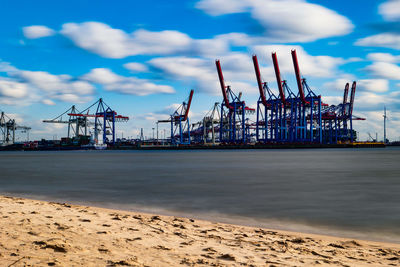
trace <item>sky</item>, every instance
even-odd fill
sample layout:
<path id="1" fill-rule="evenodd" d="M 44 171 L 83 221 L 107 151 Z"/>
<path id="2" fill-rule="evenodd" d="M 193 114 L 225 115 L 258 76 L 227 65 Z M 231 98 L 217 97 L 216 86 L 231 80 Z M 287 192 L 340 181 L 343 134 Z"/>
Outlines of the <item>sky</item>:
<path id="1" fill-rule="evenodd" d="M 378 139 L 383 139 L 383 107 L 387 108 L 388 139 L 400 141 L 400 0 L 378 1 L 369 0 L 337 1 L 274 0 L 189 0 L 185 1 L 89 0 L 48 1 L 44 0 L 0 0 L 1 10 L 0 25 L 0 110 L 16 120 L 19 125 L 31 126 L 30 139 L 52 138 L 66 136 L 66 125 L 41 123 L 43 119 L 55 118 L 73 105 L 82 111 L 101 97 L 116 113 L 130 117 L 129 122 L 117 124 L 117 136 L 136 138 L 143 127 L 145 136 L 151 137 L 157 119 L 166 119 L 188 96 L 191 88 L 195 90 L 190 115 L 191 124 L 198 121 L 213 107 L 215 102 L 223 102 L 214 60 L 220 59 L 226 83 L 237 93 L 242 92 L 247 105 L 255 108 L 259 96 L 251 56 L 257 54 L 263 79 L 273 91 L 277 88 L 270 52 L 277 52 L 282 75 L 293 91 L 298 92 L 289 51 L 296 49 L 302 75 L 316 94 L 322 96 L 323 102 L 333 105 L 341 103 L 346 82 L 358 81 L 353 115 L 367 119 L 354 123 L 362 141 L 378 133 Z M 160 137 L 169 126 L 160 124 Z M 19 140 L 26 138 L 23 134 Z"/>

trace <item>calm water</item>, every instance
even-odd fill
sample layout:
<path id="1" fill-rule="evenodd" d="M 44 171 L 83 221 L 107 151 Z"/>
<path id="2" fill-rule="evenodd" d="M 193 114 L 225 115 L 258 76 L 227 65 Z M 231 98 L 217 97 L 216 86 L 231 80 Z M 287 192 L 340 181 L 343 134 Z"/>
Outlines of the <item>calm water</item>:
<path id="1" fill-rule="evenodd" d="M 18 152 L 0 152 L 0 194 L 14 195 L 33 198 L 132 210 L 184 215 L 194 217 L 249 225 L 326 234 L 385 241 L 400 242 L 400 148 L 386 148 L 381 149 L 265 150 L 213 151 L 126 151 Z"/>

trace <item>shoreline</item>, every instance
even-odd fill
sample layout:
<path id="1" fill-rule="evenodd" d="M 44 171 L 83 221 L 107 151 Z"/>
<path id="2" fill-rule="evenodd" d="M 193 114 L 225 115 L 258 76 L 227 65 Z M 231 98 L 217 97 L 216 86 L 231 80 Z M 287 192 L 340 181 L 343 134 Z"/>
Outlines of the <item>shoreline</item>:
<path id="1" fill-rule="evenodd" d="M 50 197 L 46 196 L 19 194 L 15 194 L 6 192 L 1 192 L 0 197 L 5 196 L 17 198 L 22 198 L 37 201 L 62 203 L 66 202 L 73 205 L 78 206 L 96 208 L 124 212 L 133 212 L 150 215 L 172 216 L 186 218 L 191 218 L 204 221 L 256 228 L 263 228 L 290 233 L 299 233 L 303 234 L 328 236 L 334 238 L 339 238 L 352 239 L 375 242 L 398 244 L 400 245 L 400 236 L 396 235 L 397 238 L 389 237 L 393 233 L 382 231 L 368 232 L 369 229 L 353 229 L 331 225 L 324 225 L 316 223 L 307 223 L 305 222 L 280 219 L 271 219 L 248 217 L 241 215 L 233 215 L 216 212 L 190 212 L 167 209 L 158 207 L 148 206 L 101 203 L 94 201 L 83 201 Z M 368 233 L 368 236 L 364 233 Z"/>
<path id="2" fill-rule="evenodd" d="M 313 234 L 286 231 L 221 223 L 202 220 L 111 209 L 4 196 L 0 195 L 0 262 L 17 266 L 31 265 L 62 266 L 74 265 L 120 266 L 124 265 L 137 266 L 175 266 L 179 265 L 194 266 L 208 265 L 223 266 L 291 266 L 295 265 L 364 266 L 387 266 L 400 264 L 400 244 L 392 243 L 360 240 Z"/>
<path id="3" fill-rule="evenodd" d="M 290 143 L 286 142 L 278 143 L 254 143 L 232 144 L 202 144 L 168 145 L 163 145 L 151 143 L 140 143 L 133 145 L 110 145 L 105 149 L 100 149 L 103 150 L 121 151 L 128 150 L 140 151 L 157 150 L 161 151 L 168 150 L 214 150 L 225 150 L 262 149 L 270 150 L 289 149 L 312 149 L 357 148 L 383 148 L 390 146 L 382 142 L 367 142 L 339 143 L 330 144 L 310 143 Z M 94 147 L 74 146 L 56 146 L 26 147 L 22 144 L 14 144 L 6 146 L 0 146 L 0 151 L 64 151 L 87 150 L 99 150 Z M 396 144 L 391 146 L 397 146 Z"/>
<path id="4" fill-rule="evenodd" d="M 367 232 L 370 229 L 353 229 L 331 225 L 326 225 L 315 223 L 307 223 L 305 222 L 280 219 L 269 219 L 252 217 L 248 217 L 241 215 L 234 215 L 217 212 L 191 212 L 174 210 L 163 208 L 150 206 L 115 204 L 117 203 L 102 203 L 94 201 L 83 201 L 68 199 L 57 198 L 45 196 L 21 194 L 16 194 L 5 192 L 1 192 L 0 197 L 5 196 L 47 202 L 57 202 L 61 203 L 66 202 L 73 205 L 125 212 L 133 212 L 146 214 L 150 215 L 173 216 L 185 218 L 193 218 L 198 220 L 207 221 L 214 223 L 218 223 L 257 228 L 263 228 L 286 232 L 307 234 L 314 235 L 324 235 L 336 238 L 343 238 L 385 243 L 400 244 L 400 236 L 396 233 L 397 238 L 389 237 L 393 233 L 382 231 Z"/>

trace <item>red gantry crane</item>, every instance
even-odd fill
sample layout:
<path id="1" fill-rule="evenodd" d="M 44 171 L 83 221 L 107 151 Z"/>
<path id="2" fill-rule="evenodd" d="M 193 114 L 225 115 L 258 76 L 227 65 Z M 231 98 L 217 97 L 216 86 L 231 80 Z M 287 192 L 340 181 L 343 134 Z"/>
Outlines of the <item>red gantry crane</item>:
<path id="1" fill-rule="evenodd" d="M 269 87 L 267 82 L 263 82 L 261 77 L 261 73 L 259 68 L 258 59 L 254 54 L 252 58 L 260 96 L 257 103 L 256 131 L 256 136 L 257 142 L 271 142 L 276 134 L 275 129 L 272 124 L 269 118 L 273 118 L 277 116 L 277 113 L 280 103 L 275 95 Z M 278 84 L 282 84 L 279 81 Z"/>
<path id="2" fill-rule="evenodd" d="M 238 97 L 234 94 L 230 86 L 226 86 L 220 62 L 220 60 L 216 60 L 216 66 L 223 98 L 221 105 L 221 117 L 219 133 L 220 136 L 219 139 L 221 143 L 247 143 L 251 137 L 247 135 L 246 126 L 245 120 L 246 122 L 245 113 L 254 113 L 255 109 L 247 107 L 244 100 L 243 102 L 240 98 L 241 94 L 240 93 Z"/>

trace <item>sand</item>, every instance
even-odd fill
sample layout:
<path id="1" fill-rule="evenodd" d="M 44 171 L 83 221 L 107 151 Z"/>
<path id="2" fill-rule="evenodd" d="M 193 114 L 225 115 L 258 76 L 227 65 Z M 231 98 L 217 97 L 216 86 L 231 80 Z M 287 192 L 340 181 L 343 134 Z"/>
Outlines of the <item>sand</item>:
<path id="1" fill-rule="evenodd" d="M 400 266 L 400 244 L 383 243 L 281 231 L 217 223 L 206 221 L 115 210 L 25 199 L 12 197 L 0 196 L 0 266 Z"/>

